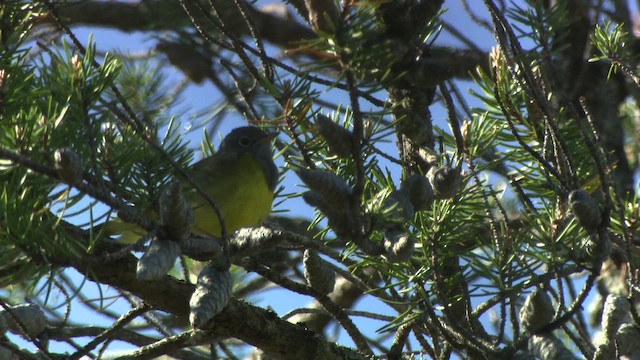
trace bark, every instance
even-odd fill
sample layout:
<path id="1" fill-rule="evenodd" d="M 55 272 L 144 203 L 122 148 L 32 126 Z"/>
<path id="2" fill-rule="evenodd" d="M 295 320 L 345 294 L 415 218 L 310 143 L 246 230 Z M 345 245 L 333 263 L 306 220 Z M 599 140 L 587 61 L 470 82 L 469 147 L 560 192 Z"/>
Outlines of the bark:
<path id="1" fill-rule="evenodd" d="M 322 336 L 299 325 L 282 320 L 273 312 L 252 305 L 236 298 L 232 298 L 226 308 L 211 321 L 206 330 L 210 336 L 217 338 L 236 338 L 263 350 L 281 355 L 285 359 L 302 359 L 306 358 L 329 359 L 366 359 L 354 350 L 326 341 Z M 119 260 L 94 262 L 87 258 L 77 260 L 65 259 L 57 259 L 57 263 L 71 266 L 91 280 L 97 282 L 115 287 L 121 290 L 130 292 L 152 307 L 175 315 L 183 320 L 186 325 L 189 314 L 189 300 L 194 290 L 195 286 L 168 276 L 158 281 L 140 281 L 135 278 L 136 260 L 132 255 Z"/>
<path id="2" fill-rule="evenodd" d="M 85 26 L 102 27 L 120 30 L 124 32 L 177 30 L 191 24 L 177 2 L 159 2 L 149 5 L 145 2 L 117 2 L 78 1 L 65 3 L 57 6 L 57 13 L 60 19 L 70 26 Z M 270 4 L 258 8 L 246 3 L 257 29 L 263 39 L 282 48 L 297 48 L 301 43 L 317 39 L 317 35 L 308 25 L 298 22 L 283 4 Z M 432 50 L 433 61 L 438 64 L 446 64 L 452 77 L 468 79 L 477 66 L 487 69 L 487 54 L 472 50 L 436 46 Z M 226 18 L 234 20 L 224 24 L 237 36 L 250 36 L 249 30 L 238 14 L 228 14 Z M 49 25 L 56 22 L 50 15 L 38 19 L 38 25 Z M 198 59 L 201 54 L 194 49 L 192 55 Z M 191 56 L 182 52 L 178 55 L 182 57 Z M 195 78 L 200 78 L 207 75 L 198 74 Z M 307 17 L 306 8 L 302 14 Z M 224 4 L 232 5 L 232 1 Z M 168 52 L 168 56 L 174 55 Z"/>

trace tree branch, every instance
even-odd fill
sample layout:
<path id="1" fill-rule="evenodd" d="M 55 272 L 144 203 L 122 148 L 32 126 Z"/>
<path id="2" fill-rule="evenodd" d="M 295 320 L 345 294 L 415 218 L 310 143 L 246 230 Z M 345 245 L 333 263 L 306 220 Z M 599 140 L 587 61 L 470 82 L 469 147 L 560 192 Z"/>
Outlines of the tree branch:
<path id="1" fill-rule="evenodd" d="M 287 359 L 317 358 L 326 359 L 365 359 L 365 357 L 350 349 L 328 342 L 317 334 L 304 328 L 281 319 L 272 312 L 252 305 L 237 299 L 231 299 L 226 308 L 215 317 L 207 331 L 213 337 L 235 337 L 263 350 L 280 354 Z M 189 313 L 189 299 L 194 290 L 193 285 L 168 276 L 156 281 L 141 281 L 136 278 L 136 258 L 132 256 L 110 262 L 93 263 L 88 255 L 80 259 L 52 259 L 56 265 L 71 266 L 92 281 L 114 286 L 121 290 L 126 290 L 139 297 L 146 303 L 153 307 L 173 314 L 187 321 Z"/>
<path id="2" fill-rule="evenodd" d="M 183 16 L 181 20 L 175 16 L 184 13 L 174 1 L 152 9 L 144 2 L 137 2 L 133 3 L 112 1 L 107 2 L 89 1 L 79 1 L 57 6 L 60 18 L 70 25 L 94 26 L 112 28 L 126 32 L 150 30 L 162 30 L 175 29 L 181 25 L 186 25 L 189 21 Z M 279 6 L 269 5 L 258 9 L 246 4 L 248 11 L 255 21 L 256 28 L 266 40 L 275 44 L 286 47 L 303 40 L 316 39 L 315 33 L 306 25 L 296 22 L 288 13 L 285 5 Z M 235 26 L 231 30 L 239 36 L 248 35 L 249 30 L 243 20 L 227 24 Z M 46 16 L 39 21 L 45 24 L 56 22 L 50 16 Z M 223 4 L 229 8 L 234 8 L 228 5 Z"/>
<path id="3" fill-rule="evenodd" d="M 81 1 L 68 3 L 57 7 L 58 15 L 68 26 L 93 26 L 117 29 L 125 32 L 159 30 L 170 30 L 188 23 L 186 17 L 180 21 L 176 21 L 176 14 L 184 14 L 180 7 L 155 9 L 150 8 L 143 2 L 132 3 L 111 1 L 110 2 Z M 266 41 L 283 48 L 297 47 L 302 42 L 317 39 L 317 36 L 308 25 L 297 22 L 288 12 L 285 6 L 277 4 L 272 4 L 257 8 L 245 3 L 249 15 L 255 20 L 255 28 Z M 430 49 L 433 60 L 437 63 L 446 64 L 450 69 L 453 77 L 468 79 L 478 66 L 488 71 L 488 54 L 472 49 L 455 49 L 447 47 L 434 46 Z M 249 29 L 243 21 L 238 21 L 224 24 L 232 27 L 231 31 L 238 36 L 245 36 L 250 35 Z M 38 20 L 40 25 L 56 23 L 51 16 L 47 15 Z"/>

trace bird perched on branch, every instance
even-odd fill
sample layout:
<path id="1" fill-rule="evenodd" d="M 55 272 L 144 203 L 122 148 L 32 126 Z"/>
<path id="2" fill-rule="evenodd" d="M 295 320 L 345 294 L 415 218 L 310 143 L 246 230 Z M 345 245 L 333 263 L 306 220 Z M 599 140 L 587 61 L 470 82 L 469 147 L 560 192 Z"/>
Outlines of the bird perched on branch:
<path id="1" fill-rule="evenodd" d="M 278 178 L 278 170 L 273 160 L 271 141 L 275 136 L 255 127 L 246 126 L 234 129 L 223 139 L 218 151 L 213 155 L 203 159 L 186 169 L 186 173 L 207 194 L 220 210 L 226 233 L 230 234 L 241 227 L 258 225 L 269 215 Z M 222 229 L 218 215 L 207 199 L 200 194 L 188 181 L 182 181 L 184 195 L 195 216 L 192 232 L 202 236 L 221 237 Z M 116 219 L 105 225 L 105 232 L 110 235 L 121 235 L 118 242 L 133 243 L 148 233 L 138 226 Z"/>

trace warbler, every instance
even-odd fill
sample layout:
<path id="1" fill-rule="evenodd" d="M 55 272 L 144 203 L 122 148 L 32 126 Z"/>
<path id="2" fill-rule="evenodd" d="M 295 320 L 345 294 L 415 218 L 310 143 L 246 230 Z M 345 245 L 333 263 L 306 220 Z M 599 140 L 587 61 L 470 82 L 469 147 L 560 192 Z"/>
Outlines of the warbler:
<path id="1" fill-rule="evenodd" d="M 234 129 L 223 139 L 217 153 L 203 159 L 186 169 L 188 176 L 203 189 L 213 201 L 221 212 L 227 235 L 242 227 L 259 225 L 270 213 L 278 178 L 278 169 L 273 160 L 271 141 L 275 136 L 255 127 L 246 126 Z M 194 212 L 195 217 L 192 232 L 202 236 L 221 237 L 221 227 L 219 219 L 210 203 L 185 181 L 183 185 L 184 196 Z M 118 242 L 133 243 L 147 233 L 137 226 L 116 220 L 106 225 L 105 230 L 110 235 L 121 234 Z"/>

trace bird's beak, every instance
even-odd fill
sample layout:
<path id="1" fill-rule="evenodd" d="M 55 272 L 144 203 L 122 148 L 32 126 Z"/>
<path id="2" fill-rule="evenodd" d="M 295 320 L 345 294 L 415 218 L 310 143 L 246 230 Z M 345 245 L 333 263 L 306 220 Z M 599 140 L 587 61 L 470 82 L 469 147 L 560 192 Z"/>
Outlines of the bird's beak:
<path id="1" fill-rule="evenodd" d="M 261 144 L 265 144 L 270 142 L 277 137 L 278 134 L 276 133 L 268 133 L 262 138 L 257 141 L 257 142 Z"/>

